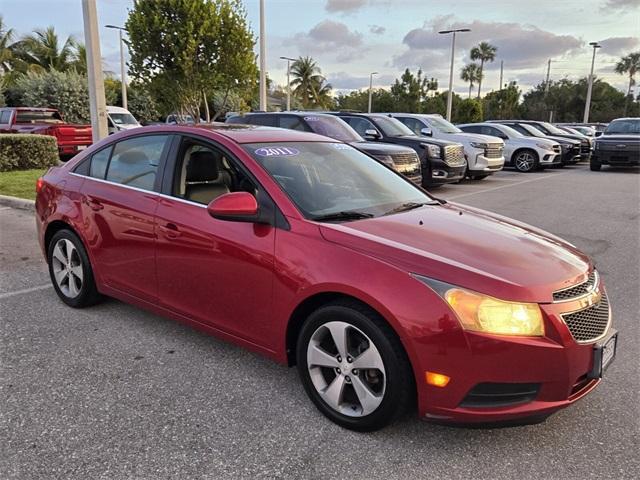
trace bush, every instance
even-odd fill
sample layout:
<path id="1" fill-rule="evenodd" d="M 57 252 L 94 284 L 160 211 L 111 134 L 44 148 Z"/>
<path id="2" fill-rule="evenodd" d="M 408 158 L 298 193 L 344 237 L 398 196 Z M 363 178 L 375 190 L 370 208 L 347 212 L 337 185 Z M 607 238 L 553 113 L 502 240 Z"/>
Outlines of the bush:
<path id="1" fill-rule="evenodd" d="M 4 171 L 21 170 L 50 167 L 58 164 L 59 158 L 56 139 L 52 136 L 29 134 L 0 134 L 0 171 Z"/>
<path id="2" fill-rule="evenodd" d="M 22 75 L 16 80 L 15 84 L 10 90 L 10 95 L 12 99 L 12 104 L 21 106 L 57 108 L 67 123 L 90 123 L 88 84 L 86 77 L 74 71 L 62 72 L 52 70 L 41 73 L 30 73 Z"/>

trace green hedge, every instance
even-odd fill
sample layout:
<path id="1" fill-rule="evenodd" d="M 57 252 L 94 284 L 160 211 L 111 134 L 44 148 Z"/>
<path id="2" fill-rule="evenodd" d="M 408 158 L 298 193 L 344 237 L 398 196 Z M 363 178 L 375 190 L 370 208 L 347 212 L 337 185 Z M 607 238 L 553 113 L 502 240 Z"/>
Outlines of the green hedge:
<path id="1" fill-rule="evenodd" d="M 39 168 L 45 168 L 59 164 L 59 157 L 56 139 L 52 136 L 29 134 L 0 134 L 0 172 L 4 171 L 23 170 Z"/>

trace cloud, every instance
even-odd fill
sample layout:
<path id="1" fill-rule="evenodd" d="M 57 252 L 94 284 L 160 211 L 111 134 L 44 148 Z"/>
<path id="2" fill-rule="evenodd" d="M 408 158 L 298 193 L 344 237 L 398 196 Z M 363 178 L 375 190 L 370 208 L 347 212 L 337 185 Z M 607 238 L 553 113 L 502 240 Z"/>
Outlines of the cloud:
<path id="1" fill-rule="evenodd" d="M 603 54 L 615 56 L 628 53 L 631 50 L 640 45 L 640 40 L 636 37 L 611 37 L 597 42 L 602 46 L 601 50 Z"/>
<path id="2" fill-rule="evenodd" d="M 408 51 L 394 57 L 393 64 L 397 67 L 418 66 L 441 65 L 442 58 L 448 58 L 451 44 L 451 35 L 438 35 L 438 31 L 445 29 L 470 28 L 471 33 L 463 33 L 456 36 L 457 55 L 468 55 L 468 51 L 481 41 L 486 41 L 497 47 L 496 60 L 501 59 L 511 68 L 537 67 L 548 58 L 572 54 L 583 45 L 583 41 L 571 35 L 558 35 L 534 26 L 508 22 L 487 22 L 476 20 L 470 23 L 462 23 L 449 14 L 424 23 L 423 27 L 410 30 L 403 39 L 403 43 L 408 46 Z M 486 68 L 499 68 L 490 65 Z"/>
<path id="3" fill-rule="evenodd" d="M 370 25 L 369 29 L 370 33 L 378 35 L 381 35 L 385 33 L 386 29 L 384 26 L 376 25 Z"/>
<path id="4" fill-rule="evenodd" d="M 631 9 L 638 9 L 638 0 L 607 0 L 601 8 L 601 10 L 605 11 L 609 11 L 613 10 L 615 11 Z"/>
<path id="5" fill-rule="evenodd" d="M 328 81 L 334 89 L 341 90 L 353 90 L 365 88 L 368 88 L 369 82 L 369 75 L 362 76 L 352 75 L 343 71 L 331 75 L 328 77 Z M 381 75 L 377 75 L 373 77 L 373 86 L 383 86 L 387 87 L 393 83 L 395 79 L 394 75 L 385 74 Z"/>
<path id="6" fill-rule="evenodd" d="M 328 0 L 325 6 L 325 10 L 332 13 L 346 13 L 355 11 L 359 9 L 364 6 L 367 2 L 367 0 Z"/>
<path id="7" fill-rule="evenodd" d="M 346 62 L 354 59 L 361 55 L 367 50 L 363 45 L 363 35 L 358 32 L 353 32 L 343 23 L 330 20 L 324 20 L 316 25 L 308 32 L 301 32 L 294 34 L 291 44 L 296 45 L 301 54 L 306 55 L 322 55 L 328 52 L 333 53 L 337 53 L 336 60 L 339 62 Z"/>

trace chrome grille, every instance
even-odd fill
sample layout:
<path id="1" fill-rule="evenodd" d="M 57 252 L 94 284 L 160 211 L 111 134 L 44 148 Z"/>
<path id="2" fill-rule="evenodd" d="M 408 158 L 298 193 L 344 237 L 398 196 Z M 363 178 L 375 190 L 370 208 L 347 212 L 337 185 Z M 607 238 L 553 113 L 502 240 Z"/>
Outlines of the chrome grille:
<path id="1" fill-rule="evenodd" d="M 499 158 L 503 156 L 503 146 L 498 144 L 489 144 L 489 145 L 485 150 L 485 157 L 488 158 Z"/>
<path id="2" fill-rule="evenodd" d="M 450 145 L 445 147 L 445 151 L 444 162 L 448 165 L 452 167 L 462 166 L 466 164 L 466 161 L 464 155 L 464 147 L 461 145 Z"/>
<path id="3" fill-rule="evenodd" d="M 594 269 L 585 281 L 581 283 L 568 288 L 556 291 L 553 294 L 553 298 L 554 302 L 561 302 L 575 299 L 591 293 L 598 282 L 598 274 Z"/>
<path id="4" fill-rule="evenodd" d="M 583 343 L 592 342 L 602 337 L 606 334 L 610 320 L 610 311 L 608 299 L 605 293 L 603 293 L 600 302 L 584 309 L 576 312 L 561 315 L 562 318 L 576 342 Z"/>
<path id="5" fill-rule="evenodd" d="M 411 153 L 400 153 L 391 155 L 392 158 L 395 165 L 419 164 L 419 159 L 416 153 L 415 152 Z"/>

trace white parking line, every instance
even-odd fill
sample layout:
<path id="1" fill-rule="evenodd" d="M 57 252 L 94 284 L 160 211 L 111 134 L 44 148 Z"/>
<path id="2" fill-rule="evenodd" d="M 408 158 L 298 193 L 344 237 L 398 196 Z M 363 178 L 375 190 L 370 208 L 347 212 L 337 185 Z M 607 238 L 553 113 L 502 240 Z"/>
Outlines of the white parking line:
<path id="1" fill-rule="evenodd" d="M 526 183 L 542 180 L 552 177 L 559 176 L 566 174 L 571 173 L 570 171 L 566 171 L 561 173 L 555 173 L 542 176 L 538 176 L 535 178 L 525 180 L 518 182 L 505 185 L 498 186 L 486 189 L 453 196 L 447 198 L 447 200 L 452 200 L 465 197 L 482 193 L 490 192 L 506 188 L 517 186 Z"/>
<path id="2" fill-rule="evenodd" d="M 0 211 L 6 210 L 10 210 L 12 208 L 10 207 L 0 207 Z"/>
<path id="3" fill-rule="evenodd" d="M 43 285 L 35 287 L 18 290 L 12 292 L 0 293 L 0 300 L 3 299 L 23 294 L 30 293 L 51 288 L 52 288 L 52 284 L 46 284 L 48 285 Z"/>

